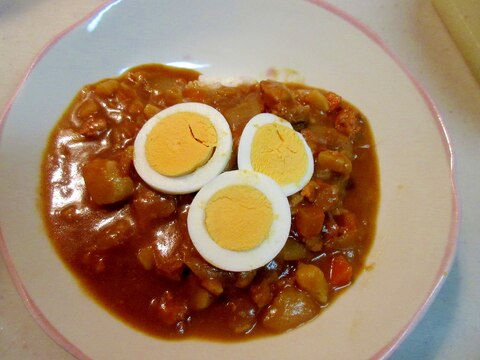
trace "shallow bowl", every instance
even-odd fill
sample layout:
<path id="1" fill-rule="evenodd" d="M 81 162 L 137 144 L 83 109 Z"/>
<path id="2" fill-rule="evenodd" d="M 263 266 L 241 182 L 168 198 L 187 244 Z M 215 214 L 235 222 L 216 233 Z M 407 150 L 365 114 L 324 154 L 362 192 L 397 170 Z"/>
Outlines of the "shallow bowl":
<path id="1" fill-rule="evenodd" d="M 322 1 L 269 0 L 260 2 L 252 0 L 226 0 L 197 1 L 118 0 L 109 2 L 52 41 L 38 57 L 3 116 L 0 149 L 0 221 L 1 231 L 0 248 L 16 286 L 32 314 L 46 332 L 78 358 L 108 359 L 153 358 L 243 359 L 247 358 L 282 359 L 298 358 L 351 359 L 383 358 L 389 355 L 418 321 L 427 308 L 447 274 L 454 254 L 458 220 L 452 172 L 452 157 L 448 139 L 439 116 L 427 93 L 374 34 L 350 16 Z M 39 173 L 42 156 L 51 129 L 80 87 L 103 78 L 116 76 L 134 65 L 154 62 L 193 68 L 215 77 L 246 76 L 262 79 L 275 70 L 282 80 L 301 80 L 308 84 L 336 92 L 361 109 L 370 121 L 376 141 L 381 179 L 381 198 L 375 242 L 366 262 L 370 270 L 361 274 L 356 283 L 315 320 L 282 335 L 235 343 L 208 342 L 201 340 L 167 341 L 150 337 L 129 327 L 110 315 L 87 295 L 56 254 L 45 233 L 38 206 Z"/>

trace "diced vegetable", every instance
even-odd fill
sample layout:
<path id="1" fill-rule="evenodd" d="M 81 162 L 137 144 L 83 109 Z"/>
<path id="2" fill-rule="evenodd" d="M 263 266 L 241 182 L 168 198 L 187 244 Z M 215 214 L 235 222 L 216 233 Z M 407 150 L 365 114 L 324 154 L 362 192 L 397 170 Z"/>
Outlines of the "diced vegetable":
<path id="1" fill-rule="evenodd" d="M 311 91 L 304 97 L 304 101 L 311 106 L 320 110 L 326 112 L 329 110 L 330 106 L 329 102 L 325 96 L 319 90 L 315 89 Z"/>
<path id="2" fill-rule="evenodd" d="M 322 250 L 323 246 L 323 242 L 320 234 L 316 236 L 308 237 L 303 240 L 307 249 L 313 252 L 318 252 Z"/>
<path id="3" fill-rule="evenodd" d="M 236 276 L 237 278 L 235 282 L 235 286 L 238 288 L 245 288 L 250 285 L 254 278 L 255 278 L 257 272 L 256 270 L 252 270 L 250 271 L 246 271 L 237 273 Z"/>
<path id="4" fill-rule="evenodd" d="M 223 286 L 220 280 L 215 278 L 209 278 L 205 279 L 201 279 L 201 285 L 207 290 L 214 295 L 218 296 L 219 295 L 224 291 Z"/>
<path id="5" fill-rule="evenodd" d="M 272 303 L 268 308 L 262 319 L 264 326 L 271 330 L 279 332 L 285 331 L 293 328 L 315 317 L 319 310 L 319 306 L 315 300 L 307 293 L 299 290 L 293 287 L 287 287 L 279 292 L 279 294 L 274 298 Z"/>
<path id="6" fill-rule="evenodd" d="M 290 261 L 305 259 L 309 255 L 309 251 L 306 249 L 305 245 L 291 238 L 289 238 L 286 243 L 279 255 L 283 260 Z"/>
<path id="7" fill-rule="evenodd" d="M 152 104 L 147 104 L 144 108 L 143 112 L 147 119 L 148 119 L 152 117 L 158 113 L 161 109 L 156 106 Z"/>
<path id="8" fill-rule="evenodd" d="M 288 198 L 289 200 L 289 204 L 291 209 L 293 209 L 302 202 L 303 198 L 303 197 L 300 193 L 296 193 L 294 194 Z"/>
<path id="9" fill-rule="evenodd" d="M 353 268 L 344 255 L 338 254 L 332 258 L 330 268 L 330 281 L 333 286 L 337 287 L 341 287 L 350 284 L 352 280 Z"/>
<path id="10" fill-rule="evenodd" d="M 321 269 L 314 265 L 310 264 L 299 263 L 295 274 L 297 283 L 303 289 L 310 293 L 318 301 L 323 304 L 327 303 L 328 299 L 328 294 L 329 288 L 328 283 Z"/>
<path id="11" fill-rule="evenodd" d="M 152 246 L 145 246 L 147 247 L 140 248 L 137 253 L 137 258 L 141 264 L 146 270 L 150 270 L 154 267 L 155 263 L 154 258 Z"/>
<path id="12" fill-rule="evenodd" d="M 100 95 L 105 96 L 109 96 L 118 89 L 120 85 L 118 80 L 113 79 L 109 79 L 97 84 L 95 88 L 96 88 L 96 92 Z"/>
<path id="13" fill-rule="evenodd" d="M 189 298 L 190 308 L 194 311 L 204 310 L 205 309 L 209 307 L 213 302 L 215 298 L 210 292 L 205 289 L 201 287 L 196 287 L 193 291 Z"/>
<path id="14" fill-rule="evenodd" d="M 119 166 L 116 161 L 97 158 L 86 164 L 83 169 L 83 175 L 85 182 L 86 188 L 92 199 L 96 203 L 100 205 L 112 204 L 123 200 L 127 198 L 133 193 L 134 189 L 133 181 L 130 177 L 120 175 Z"/>
<path id="15" fill-rule="evenodd" d="M 319 125 L 314 127 L 306 128 L 311 131 L 311 134 L 314 140 L 317 144 L 317 150 L 321 151 L 329 149 L 332 150 L 339 150 L 343 151 L 347 154 L 352 154 L 352 146 L 351 139 L 337 129 L 333 127 Z M 334 122 L 334 119 L 331 120 Z"/>
<path id="16" fill-rule="evenodd" d="M 323 211 L 320 207 L 313 205 L 303 207 L 299 208 L 297 213 L 295 217 L 295 225 L 299 233 L 304 237 L 312 237 L 320 234 L 322 230 L 325 215 Z"/>
<path id="17" fill-rule="evenodd" d="M 86 118 L 96 113 L 99 109 L 99 107 L 95 101 L 95 100 L 91 99 L 87 99 L 80 105 L 77 111 L 77 116 L 80 118 Z"/>
<path id="18" fill-rule="evenodd" d="M 346 155 L 339 151 L 331 150 L 326 150 L 319 153 L 317 157 L 317 164 L 320 170 L 326 169 L 340 174 L 347 175 L 351 174 L 352 168 L 352 164 L 350 160 Z"/>

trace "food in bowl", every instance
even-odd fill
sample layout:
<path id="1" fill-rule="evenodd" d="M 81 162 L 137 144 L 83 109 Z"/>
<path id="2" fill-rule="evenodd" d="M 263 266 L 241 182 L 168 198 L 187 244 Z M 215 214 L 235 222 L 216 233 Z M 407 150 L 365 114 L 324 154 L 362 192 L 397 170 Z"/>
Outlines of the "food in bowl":
<path id="1" fill-rule="evenodd" d="M 59 255 L 91 296 L 119 318 L 134 327 L 151 335 L 167 338 L 199 337 L 220 340 L 235 340 L 280 333 L 294 328 L 314 318 L 360 275 L 373 240 L 379 196 L 379 177 L 373 137 L 365 116 L 337 94 L 301 84 L 283 83 L 271 80 L 218 83 L 203 80 L 197 71 L 150 64 L 130 69 L 117 78 L 106 79 L 82 88 L 53 130 L 44 156 L 41 186 L 42 209 L 48 233 Z"/>

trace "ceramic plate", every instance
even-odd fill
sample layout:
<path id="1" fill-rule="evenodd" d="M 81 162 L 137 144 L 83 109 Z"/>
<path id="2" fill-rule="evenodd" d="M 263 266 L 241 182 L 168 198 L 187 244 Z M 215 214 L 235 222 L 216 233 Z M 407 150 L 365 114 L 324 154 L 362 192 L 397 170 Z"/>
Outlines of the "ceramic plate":
<path id="1" fill-rule="evenodd" d="M 451 154 L 444 128 L 432 102 L 421 87 L 398 62 L 374 34 L 343 12 L 321 1 L 283 0 L 221 0 L 197 1 L 117 0 L 106 4 L 92 15 L 54 40 L 38 58 L 3 117 L 0 150 L 0 193 L 1 249 L 16 285 L 31 312 L 45 330 L 62 346 L 79 358 L 110 359 L 157 358 L 237 359 L 256 358 L 269 359 L 309 358 L 361 359 L 386 357 L 413 327 L 425 311 L 446 275 L 454 254 L 457 225 L 457 210 L 451 170 Z M 37 204 L 40 163 L 50 130 L 81 86 L 99 79 L 118 75 L 131 66 L 154 62 L 194 68 L 210 76 L 248 76 L 261 79 L 273 68 L 287 75 L 291 69 L 308 84 L 335 91 L 360 108 L 370 121 L 376 139 L 381 179 L 381 202 L 375 243 L 367 261 L 373 270 L 363 273 L 355 284 L 313 322 L 282 335 L 237 343 L 208 342 L 197 340 L 167 341 L 149 337 L 127 326 L 109 314 L 86 295 L 55 253 L 44 231 Z"/>

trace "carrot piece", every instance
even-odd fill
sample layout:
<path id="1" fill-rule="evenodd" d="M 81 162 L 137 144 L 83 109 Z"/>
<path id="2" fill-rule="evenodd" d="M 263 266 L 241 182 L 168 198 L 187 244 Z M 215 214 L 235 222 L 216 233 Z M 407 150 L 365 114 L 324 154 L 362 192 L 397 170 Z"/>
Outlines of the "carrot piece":
<path id="1" fill-rule="evenodd" d="M 295 218 L 295 224 L 298 231 L 303 237 L 310 237 L 318 235 L 321 233 L 325 216 L 324 213 L 320 207 L 313 205 L 303 207 L 299 208 Z"/>
<path id="2" fill-rule="evenodd" d="M 339 287 L 347 285 L 352 282 L 353 269 L 351 265 L 345 257 L 344 255 L 338 254 L 332 258 L 330 268 L 330 281 L 333 286 Z"/>

